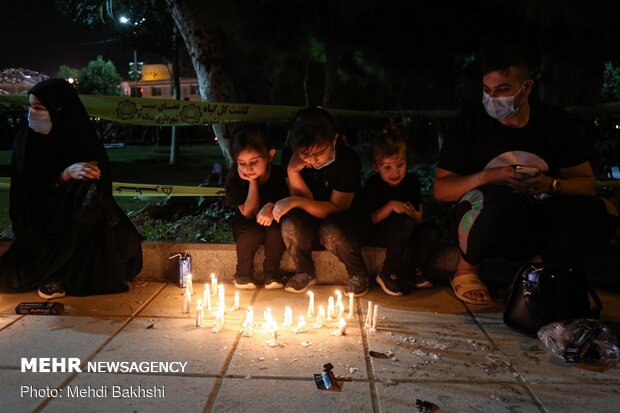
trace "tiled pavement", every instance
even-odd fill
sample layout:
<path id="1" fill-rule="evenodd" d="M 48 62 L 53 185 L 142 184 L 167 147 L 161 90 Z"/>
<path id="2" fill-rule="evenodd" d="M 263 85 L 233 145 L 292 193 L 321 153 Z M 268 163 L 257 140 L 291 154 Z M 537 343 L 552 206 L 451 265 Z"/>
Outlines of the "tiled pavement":
<path id="1" fill-rule="evenodd" d="M 620 371 L 618 365 L 607 369 L 566 364 L 548 354 L 541 342 L 512 332 L 501 323 L 501 304 L 467 307 L 454 298 L 447 287 L 436 287 L 399 298 L 388 297 L 377 289 L 356 301 L 355 315 L 348 323 L 345 337 L 331 336 L 334 326 L 295 335 L 290 328 L 281 328 L 279 341 L 284 346 L 268 347 L 268 335 L 258 327 L 253 337 L 242 337 L 238 331 L 248 304 L 254 308 L 255 321 L 262 324 L 263 310 L 270 306 L 278 323 L 282 322 L 284 306 L 292 306 L 294 318 L 306 314 L 309 297 L 270 290 L 240 291 L 241 310 L 227 313 L 224 332 L 212 333 L 213 315 L 206 316 L 206 328 L 196 328 L 194 314 L 182 314 L 182 290 L 173 284 L 137 281 L 128 294 L 88 297 L 67 297 L 60 300 L 66 307 L 62 316 L 16 316 L 13 311 L 18 302 L 40 300 L 33 294 L 0 295 L 0 411 L 13 412 L 364 412 L 414 412 L 416 399 L 431 401 L 444 412 L 620 412 Z M 37 357 L 78 357 L 84 365 L 90 361 L 115 362 L 169 361 L 188 362 L 183 373 L 120 373 L 68 372 L 46 373 L 21 372 L 21 359 Z M 327 362 L 333 363 L 336 376 L 346 377 L 340 392 L 318 391 L 311 377 Z M 600 291 L 605 307 L 602 320 L 618 334 L 620 329 L 620 296 Z M 163 397 L 112 397 L 113 386 L 119 388 L 166 389 Z M 377 333 L 369 333 L 362 327 L 368 299 L 380 305 Z M 316 304 L 326 306 L 328 297 L 341 286 L 314 286 Z M 68 389 L 107 389 L 107 397 L 69 397 Z M 56 398 L 37 397 L 36 391 L 48 389 L 60 389 Z M 234 288 L 226 284 L 227 306 L 232 305 Z M 391 355 L 386 359 L 369 357 L 369 350 Z M 196 284 L 196 292 L 202 294 L 203 284 Z"/>

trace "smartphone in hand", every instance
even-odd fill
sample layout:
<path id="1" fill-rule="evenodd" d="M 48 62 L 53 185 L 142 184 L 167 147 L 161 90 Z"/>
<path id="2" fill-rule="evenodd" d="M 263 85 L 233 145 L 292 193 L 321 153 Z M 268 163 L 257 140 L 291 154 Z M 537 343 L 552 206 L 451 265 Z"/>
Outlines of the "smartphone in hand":
<path id="1" fill-rule="evenodd" d="M 524 166 L 520 165 L 515 165 L 515 170 L 519 173 L 527 175 L 531 177 L 535 177 L 539 175 L 541 172 L 539 168 L 533 167 Z"/>

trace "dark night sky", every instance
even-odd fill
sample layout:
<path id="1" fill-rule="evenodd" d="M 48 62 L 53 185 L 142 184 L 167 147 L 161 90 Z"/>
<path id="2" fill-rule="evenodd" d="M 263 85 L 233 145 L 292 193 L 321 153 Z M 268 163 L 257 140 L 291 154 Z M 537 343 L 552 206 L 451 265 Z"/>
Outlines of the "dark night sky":
<path id="1" fill-rule="evenodd" d="M 56 77 L 59 66 L 63 64 L 76 68 L 84 68 L 89 61 L 101 55 L 107 60 L 112 60 L 122 77 L 127 77 L 128 62 L 133 59 L 133 51 L 127 49 L 113 40 L 109 34 L 83 29 L 58 13 L 51 0 L 11 0 L 3 3 L 3 9 L 0 19 L 0 30 L 2 41 L 0 57 L 0 69 L 21 67 L 38 71 Z"/>

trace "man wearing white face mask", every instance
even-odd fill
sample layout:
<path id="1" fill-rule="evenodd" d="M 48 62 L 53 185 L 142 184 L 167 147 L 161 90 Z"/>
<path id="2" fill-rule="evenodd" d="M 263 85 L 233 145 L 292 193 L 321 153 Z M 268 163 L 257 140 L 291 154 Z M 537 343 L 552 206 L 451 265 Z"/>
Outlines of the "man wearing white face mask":
<path id="1" fill-rule="evenodd" d="M 585 140 L 579 133 L 573 118 L 561 109 L 529 99 L 535 82 L 530 78 L 526 54 L 517 46 L 506 46 L 488 55 L 482 63 L 482 103 L 464 111 L 459 116 L 457 129 L 442 148 L 435 177 L 434 194 L 439 201 L 458 202 L 453 209 L 456 232 L 462 256 L 451 282 L 455 295 L 464 302 L 475 304 L 490 303 L 490 293 L 478 276 L 484 258 L 499 257 L 530 261 L 537 265 L 555 269 L 576 264 L 584 257 L 602 248 L 609 242 L 618 219 L 616 207 L 609 201 L 596 197 L 595 179 L 590 166 Z"/>

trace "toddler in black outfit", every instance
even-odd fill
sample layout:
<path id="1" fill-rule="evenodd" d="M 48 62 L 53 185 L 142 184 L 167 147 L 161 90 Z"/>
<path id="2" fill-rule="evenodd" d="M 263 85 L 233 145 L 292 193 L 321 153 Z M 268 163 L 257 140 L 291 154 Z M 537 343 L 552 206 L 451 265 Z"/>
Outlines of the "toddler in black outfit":
<path id="1" fill-rule="evenodd" d="M 361 204 L 372 217 L 371 244 L 386 248 L 386 256 L 382 270 L 376 277 L 376 281 L 387 294 L 400 297 L 408 287 L 426 288 L 433 285 L 421 275 L 423 268 L 440 241 L 440 229 L 433 223 L 423 223 L 423 211 L 420 184 L 415 174 L 407 171 L 406 144 L 395 127 L 390 127 L 373 139 L 371 154 L 372 168 L 377 172 L 369 177 L 361 194 Z"/>

